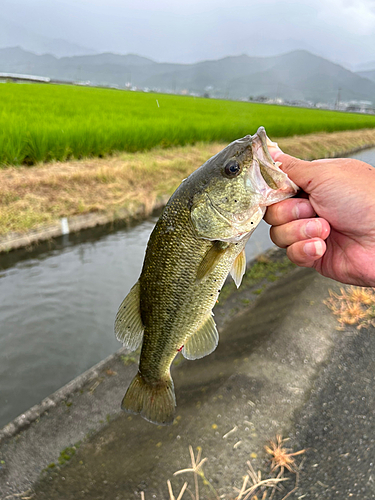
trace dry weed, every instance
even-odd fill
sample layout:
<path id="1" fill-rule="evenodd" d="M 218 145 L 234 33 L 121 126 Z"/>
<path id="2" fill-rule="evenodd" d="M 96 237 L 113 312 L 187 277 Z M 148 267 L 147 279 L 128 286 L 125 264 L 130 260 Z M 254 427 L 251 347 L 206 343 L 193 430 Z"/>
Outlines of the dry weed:
<path id="1" fill-rule="evenodd" d="M 366 288 L 351 286 L 339 289 L 341 293 L 337 294 L 330 290 L 329 292 L 330 296 L 324 302 L 336 317 L 341 326 L 337 329 L 343 330 L 345 325 L 357 325 L 357 329 L 367 328 L 370 326 L 375 326 L 375 288 Z"/>
<path id="2" fill-rule="evenodd" d="M 280 469 L 283 473 L 285 468 L 293 473 L 297 473 L 298 469 L 296 465 L 294 457 L 301 454 L 305 453 L 305 449 L 292 453 L 290 453 L 292 450 L 283 446 L 283 445 L 289 438 L 283 439 L 281 435 L 276 435 L 276 441 L 270 441 L 270 446 L 265 447 L 266 452 L 271 455 L 271 472 L 273 472 L 277 469 Z"/>
<path id="3" fill-rule="evenodd" d="M 319 158 L 336 157 L 344 156 L 353 151 L 363 148 L 375 145 L 375 129 L 363 129 L 358 131 L 351 130 L 333 133 L 318 133 L 278 139 L 278 142 L 282 150 L 290 154 L 307 160 L 311 160 Z"/>
<path id="4" fill-rule="evenodd" d="M 235 498 L 224 495 L 219 497 L 217 492 L 206 478 L 202 469 L 207 458 L 201 459 L 202 450 L 199 446 L 196 457 L 191 445 L 189 448 L 191 462 L 191 466 L 187 468 L 176 471 L 173 476 L 188 473 L 192 473 L 194 477 L 194 492 L 188 488 L 188 482 L 184 483 L 177 497 L 175 497 L 170 479 L 167 481 L 169 500 L 182 500 L 185 491 L 190 494 L 192 500 L 198 500 L 209 497 L 202 497 L 200 491 L 198 477 L 202 479 L 204 485 L 208 487 L 211 494 L 210 498 L 240 500 L 273 500 L 276 491 L 280 491 L 280 483 L 289 480 L 284 476 L 285 468 L 296 476 L 294 488 L 285 495 L 282 500 L 286 500 L 298 488 L 298 482 L 300 466 L 298 467 L 295 461 L 294 457 L 305 453 L 305 449 L 292 453 L 291 450 L 283 446 L 287 439 L 283 439 L 280 435 L 276 435 L 276 441 L 270 441 L 270 446 L 265 447 L 267 453 L 271 455 L 271 469 L 268 477 L 262 479 L 262 475 L 260 471 L 256 473 L 250 461 L 247 462 L 248 470 L 243 480 L 241 488 L 234 488 L 237 494 Z M 145 500 L 145 494 L 141 491 L 141 500 Z M 278 469 L 277 476 L 273 473 Z"/>
<path id="5" fill-rule="evenodd" d="M 253 468 L 250 461 L 247 462 L 248 468 L 248 474 L 244 477 L 242 486 L 240 490 L 235 487 L 235 491 L 239 492 L 235 499 L 236 500 L 246 500 L 250 499 L 254 500 L 258 500 L 258 494 L 262 494 L 261 500 L 266 500 L 269 492 L 271 489 L 271 494 L 276 491 L 277 485 L 281 482 L 288 480 L 288 478 L 281 477 L 281 474 L 275 477 L 269 477 L 262 480 L 261 472 L 256 473 Z M 248 483 L 251 481 L 252 485 L 248 487 Z"/>
<path id="6" fill-rule="evenodd" d="M 194 453 L 192 446 L 189 446 L 189 451 L 191 459 L 191 468 L 187 468 L 175 472 L 174 476 L 184 473 L 190 472 L 194 474 L 195 496 L 190 492 L 193 500 L 199 500 L 199 490 L 198 475 L 203 479 L 203 484 L 209 487 L 211 491 L 215 496 L 217 500 L 219 500 L 218 494 L 209 481 L 205 477 L 202 468 L 203 464 L 207 461 L 207 457 L 201 460 L 201 455 L 202 449 L 198 446 L 198 452 L 195 458 Z"/>

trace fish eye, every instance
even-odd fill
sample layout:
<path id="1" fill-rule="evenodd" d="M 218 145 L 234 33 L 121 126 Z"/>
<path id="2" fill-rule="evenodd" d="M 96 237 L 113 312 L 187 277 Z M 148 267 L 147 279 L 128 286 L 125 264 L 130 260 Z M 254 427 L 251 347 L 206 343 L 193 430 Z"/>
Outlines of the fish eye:
<path id="1" fill-rule="evenodd" d="M 224 172 L 225 176 L 229 178 L 233 178 L 237 176 L 241 171 L 241 166 L 237 160 L 233 159 L 230 159 L 226 164 L 224 168 Z"/>

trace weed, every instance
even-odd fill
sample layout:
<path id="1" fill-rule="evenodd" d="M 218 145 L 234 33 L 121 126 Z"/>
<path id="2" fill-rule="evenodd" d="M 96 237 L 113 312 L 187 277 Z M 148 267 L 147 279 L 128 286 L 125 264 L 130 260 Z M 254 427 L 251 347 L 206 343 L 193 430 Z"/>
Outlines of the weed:
<path id="1" fill-rule="evenodd" d="M 64 465 L 67 462 L 75 455 L 77 448 L 77 446 L 72 446 L 74 447 L 68 447 L 61 451 L 59 456 L 58 458 L 58 462 L 60 465 Z"/>
<path id="2" fill-rule="evenodd" d="M 120 356 L 122 363 L 126 366 L 128 366 L 137 362 L 137 358 L 136 351 L 134 354 L 134 352 L 129 354 L 123 355 Z"/>
<path id="3" fill-rule="evenodd" d="M 282 275 L 295 267 L 295 265 L 286 257 L 278 261 L 272 261 L 266 257 L 260 256 L 258 260 L 250 267 L 246 271 L 243 277 L 242 286 L 242 290 L 245 287 L 251 287 L 258 284 L 263 281 L 270 282 L 274 282 Z M 234 282 L 227 282 L 224 286 L 220 294 L 219 300 L 221 304 L 234 292 L 236 288 Z M 254 294 L 261 294 L 267 284 L 265 282 L 261 287 L 253 291 Z"/>

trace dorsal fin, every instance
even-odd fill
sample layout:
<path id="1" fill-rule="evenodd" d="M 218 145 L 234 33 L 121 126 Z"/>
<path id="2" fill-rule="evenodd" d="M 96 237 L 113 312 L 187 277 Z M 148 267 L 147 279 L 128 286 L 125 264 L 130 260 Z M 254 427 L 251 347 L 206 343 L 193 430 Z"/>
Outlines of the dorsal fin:
<path id="1" fill-rule="evenodd" d="M 219 338 L 215 323 L 211 313 L 209 314 L 198 330 L 193 334 L 189 338 L 182 349 L 182 353 L 186 359 L 190 359 L 191 360 L 201 358 L 213 352 L 216 348 L 218 344 Z"/>
<path id="2" fill-rule="evenodd" d="M 132 351 L 136 350 L 141 343 L 144 329 L 140 312 L 140 285 L 138 281 L 132 288 L 121 304 L 117 313 L 115 323 L 115 332 L 117 339 L 123 343 L 125 347 Z"/>
<path id="3" fill-rule="evenodd" d="M 246 270 L 246 260 L 245 249 L 242 250 L 242 251 L 237 257 L 233 263 L 230 273 L 238 289 L 242 281 L 243 276 Z"/>

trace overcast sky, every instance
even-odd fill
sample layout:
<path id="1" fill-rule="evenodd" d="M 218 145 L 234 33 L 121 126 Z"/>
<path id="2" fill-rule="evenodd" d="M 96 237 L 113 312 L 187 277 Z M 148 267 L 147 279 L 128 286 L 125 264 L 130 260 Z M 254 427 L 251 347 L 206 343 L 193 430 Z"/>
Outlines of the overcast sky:
<path id="1" fill-rule="evenodd" d="M 0 0 L 0 22 L 10 25 L 14 34 L 20 27 L 28 33 L 50 38 L 61 38 L 78 45 L 100 51 L 109 51 L 119 53 L 135 53 L 160 61 L 188 63 L 206 59 L 214 59 L 229 55 L 245 54 L 260 56 L 273 55 L 298 48 L 303 48 L 334 61 L 349 66 L 375 60 L 375 0 L 258 0 L 190 0 L 184 1 L 170 0 Z"/>

